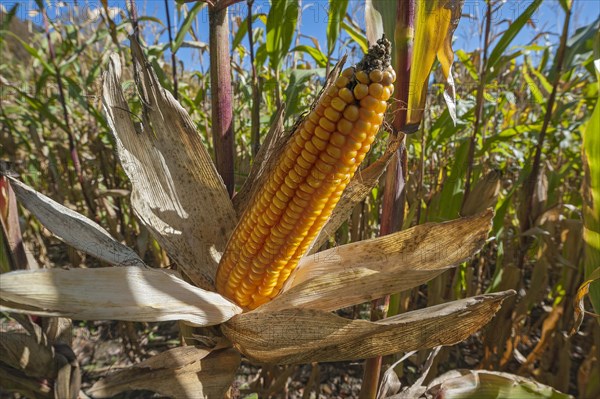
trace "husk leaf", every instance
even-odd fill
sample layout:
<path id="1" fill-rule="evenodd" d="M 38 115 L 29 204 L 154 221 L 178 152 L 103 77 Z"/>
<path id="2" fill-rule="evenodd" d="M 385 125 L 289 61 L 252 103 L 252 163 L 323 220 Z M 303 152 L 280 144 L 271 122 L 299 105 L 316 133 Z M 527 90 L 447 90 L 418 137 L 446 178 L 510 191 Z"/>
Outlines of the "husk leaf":
<path id="1" fill-rule="evenodd" d="M 132 38 L 132 52 L 140 74 L 138 90 L 143 108 L 140 124 L 135 125 L 121 86 L 121 66 L 118 54 L 111 55 L 109 69 L 104 77 L 103 102 L 108 122 L 115 137 L 118 156 L 132 184 L 131 202 L 136 214 L 149 229 L 159 243 L 173 258 L 192 281 L 199 287 L 213 289 L 218 260 L 215 254 L 223 252 L 228 238 L 236 223 L 236 215 L 225 187 L 195 127 L 193 120 L 168 91 L 161 87 L 155 74 L 146 60 L 138 43 Z"/>
<path id="2" fill-rule="evenodd" d="M 479 329 L 491 319 L 500 307 L 502 301 L 509 296 L 515 294 L 513 290 L 469 298 L 410 312 L 375 322 L 345 319 L 329 312 L 311 309 L 289 309 L 273 312 L 251 312 L 238 315 L 222 325 L 221 330 L 237 349 L 252 360 L 259 363 L 285 364 L 355 360 L 444 345 L 451 345 L 463 340 Z"/>
<path id="3" fill-rule="evenodd" d="M 183 320 L 193 325 L 202 326 L 215 325 L 223 322 L 241 312 L 240 308 L 220 295 L 194 286 L 173 275 L 160 270 L 131 267 L 92 269 L 46 269 L 34 271 L 18 271 L 2 274 L 0 289 L 0 311 L 32 314 L 44 316 L 61 316 L 81 320 L 120 320 L 153 322 L 175 320 Z"/>

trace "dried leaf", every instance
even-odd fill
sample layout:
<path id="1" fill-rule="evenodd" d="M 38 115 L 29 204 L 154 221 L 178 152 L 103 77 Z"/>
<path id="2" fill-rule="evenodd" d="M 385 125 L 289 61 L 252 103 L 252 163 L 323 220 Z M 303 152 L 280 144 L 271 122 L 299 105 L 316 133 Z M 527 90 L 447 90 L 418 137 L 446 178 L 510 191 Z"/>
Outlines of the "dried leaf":
<path id="1" fill-rule="evenodd" d="M 28 261 L 23 244 L 18 215 L 16 199 L 14 192 L 8 182 L 8 177 L 0 175 L 0 245 L 3 249 L 3 253 L 0 257 L 0 272 L 6 272 L 12 270 L 27 269 Z"/>
<path id="2" fill-rule="evenodd" d="M 34 314 L 45 316 L 60 316 L 83 320 L 103 320 L 156 321 L 183 320 L 193 325 L 204 326 L 219 324 L 241 312 L 240 308 L 218 294 L 195 287 L 175 276 L 160 270 L 131 267 L 91 269 L 46 269 L 35 271 L 19 271 L 3 274 L 0 289 L 0 311 Z"/>
<path id="3" fill-rule="evenodd" d="M 491 225 L 493 211 L 489 210 L 478 215 L 438 224 L 432 223 L 422 225 L 386 236 L 340 246 L 303 258 L 298 267 L 292 274 L 279 296 L 258 308 L 257 311 L 270 311 L 294 307 L 333 310 L 359 303 L 414 287 L 426 282 L 440 274 L 446 269 L 461 263 L 475 254 L 484 243 Z"/>
<path id="4" fill-rule="evenodd" d="M 261 363 L 292 364 L 297 363 L 343 361 L 368 358 L 400 352 L 430 348 L 442 345 L 450 345 L 461 341 L 476 331 L 489 321 L 500 307 L 502 301 L 516 292 L 512 290 L 498 293 L 483 295 L 406 313 L 376 322 L 345 319 L 331 313 L 318 310 L 296 308 L 273 312 L 251 312 L 238 315 L 222 325 L 221 330 L 240 351 L 252 360 Z"/>
<path id="5" fill-rule="evenodd" d="M 494 208 L 496 204 L 497 199 L 501 186 L 501 171 L 497 170 L 492 170 L 475 183 L 466 200 L 462 208 L 461 213 L 464 216 L 468 216 L 476 214 L 490 207 Z"/>
<path id="6" fill-rule="evenodd" d="M 392 157 L 400 144 L 399 140 L 393 139 L 389 142 L 385 153 L 376 161 L 363 170 L 357 172 L 344 191 L 340 199 L 327 222 L 307 252 L 312 253 L 325 243 L 330 236 L 334 235 L 337 230 L 349 217 L 355 206 L 367 197 L 372 190 L 378 183 L 380 178 Z"/>
<path id="7" fill-rule="evenodd" d="M 66 243 L 79 250 L 111 264 L 121 266 L 144 266 L 143 262 L 133 250 L 112 238 L 109 233 L 96 223 L 74 211 L 58 203 L 16 179 L 9 177 L 10 183 L 20 203 L 26 208 L 49 230 L 56 236 Z"/>
<path id="8" fill-rule="evenodd" d="M 278 110 L 273 123 L 253 162 L 249 175 L 239 191 L 233 198 L 233 203 L 238 215 L 241 216 L 254 192 L 257 187 L 261 186 L 260 182 L 269 173 L 269 165 L 273 165 L 278 159 L 282 149 L 287 141 L 287 135 L 283 125 L 285 114 L 285 103 Z"/>
<path id="9" fill-rule="evenodd" d="M 590 275 L 588 279 L 581 284 L 577 291 L 574 302 L 574 324 L 572 328 L 569 333 L 569 336 L 573 336 L 578 332 L 581 325 L 583 321 L 585 313 L 584 300 L 585 296 L 589 294 L 589 288 L 592 282 L 600 279 L 600 268 L 596 268 Z M 600 317 L 599 315 L 595 315 L 596 317 Z"/>
<path id="10" fill-rule="evenodd" d="M 240 363 L 240 353 L 232 349 L 213 351 L 191 346 L 185 346 L 169 350 L 133 366 L 115 373 L 95 383 L 87 393 L 96 398 L 108 398 L 125 391 L 140 389 L 153 391 L 174 398 L 222 398 L 230 386 Z"/>
<path id="11" fill-rule="evenodd" d="M 166 89 L 161 87 L 157 77 L 144 57 L 138 43 L 133 38 L 131 42 L 133 55 L 141 73 L 138 91 L 142 98 L 141 132 L 137 132 L 121 86 L 121 67 L 118 54 L 112 55 L 108 71 L 104 77 L 103 102 L 108 121 L 115 137 L 119 159 L 132 184 L 131 200 L 136 214 L 149 229 L 160 244 L 173 258 L 192 281 L 201 288 L 212 289 L 218 261 L 216 254 L 223 252 L 229 236 L 236 223 L 236 215 L 224 185 L 189 115 Z"/>

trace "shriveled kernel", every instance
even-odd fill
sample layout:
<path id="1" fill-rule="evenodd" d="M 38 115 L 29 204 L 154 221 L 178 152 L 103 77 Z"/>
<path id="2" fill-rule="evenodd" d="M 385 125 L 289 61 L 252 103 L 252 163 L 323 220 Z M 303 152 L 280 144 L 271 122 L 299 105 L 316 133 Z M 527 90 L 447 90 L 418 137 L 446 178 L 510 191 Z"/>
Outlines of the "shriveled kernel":
<path id="1" fill-rule="evenodd" d="M 335 123 L 332 122 L 325 118 L 321 118 L 320 122 L 319 120 L 319 125 L 324 129 L 330 132 L 333 132 L 335 128 Z"/>
<path id="2" fill-rule="evenodd" d="M 368 95 L 368 86 L 365 84 L 357 84 L 353 90 L 355 98 L 358 100 L 362 99 Z"/>
<path id="3" fill-rule="evenodd" d="M 382 84 L 378 83 L 372 83 L 369 87 L 369 95 L 377 99 L 380 99 L 383 93 L 384 87 Z"/>
<path id="4" fill-rule="evenodd" d="M 365 97 L 360 101 L 361 108 L 366 108 L 370 110 L 376 110 L 376 108 L 379 102 L 380 101 L 370 95 Z"/>
<path id="5" fill-rule="evenodd" d="M 383 72 L 383 75 L 381 83 L 385 86 L 389 85 L 393 83 L 392 76 L 389 72 L 387 70 Z"/>
<path id="6" fill-rule="evenodd" d="M 333 99 L 331 103 L 331 107 L 340 112 L 343 111 L 346 106 L 346 102 L 342 99 L 339 97 L 337 97 Z"/>
<path id="7" fill-rule="evenodd" d="M 362 71 L 357 71 L 355 75 L 357 80 L 361 83 L 366 84 L 370 83 L 370 80 L 368 74 L 364 71 L 360 70 Z"/>
<path id="8" fill-rule="evenodd" d="M 347 106 L 343 113 L 344 118 L 352 122 L 356 121 L 359 117 L 359 110 L 357 106 L 355 105 L 351 105 Z"/>
<path id="9" fill-rule="evenodd" d="M 354 75 L 355 69 L 354 67 L 349 67 L 343 70 L 341 75 L 347 77 L 347 78 L 351 78 Z"/>
<path id="10" fill-rule="evenodd" d="M 337 124 L 337 130 L 342 133 L 342 134 L 347 135 L 351 133 L 354 127 L 353 123 L 345 119 L 341 119 Z"/>
<path id="11" fill-rule="evenodd" d="M 378 69 L 373 69 L 369 74 L 369 79 L 373 82 L 381 82 L 383 77 L 383 71 Z"/>
<path id="12" fill-rule="evenodd" d="M 340 148 L 346 143 L 346 139 L 345 135 L 344 135 L 339 132 L 334 132 L 331 137 L 330 142 L 333 145 Z M 338 130 L 339 128 L 339 122 L 338 124 Z"/>
<path id="13" fill-rule="evenodd" d="M 348 78 L 344 76 L 341 76 L 336 79 L 335 86 L 336 86 L 341 89 L 347 86 L 349 82 L 349 80 Z"/>
<path id="14" fill-rule="evenodd" d="M 345 87 L 340 90 L 338 94 L 341 99 L 346 103 L 351 103 L 355 101 L 355 98 L 352 92 L 349 88 Z"/>
<path id="15" fill-rule="evenodd" d="M 329 107 L 325 109 L 324 113 L 325 117 L 333 122 L 337 122 L 340 118 L 341 117 L 341 113 L 340 112 L 335 110 L 331 107 Z"/>

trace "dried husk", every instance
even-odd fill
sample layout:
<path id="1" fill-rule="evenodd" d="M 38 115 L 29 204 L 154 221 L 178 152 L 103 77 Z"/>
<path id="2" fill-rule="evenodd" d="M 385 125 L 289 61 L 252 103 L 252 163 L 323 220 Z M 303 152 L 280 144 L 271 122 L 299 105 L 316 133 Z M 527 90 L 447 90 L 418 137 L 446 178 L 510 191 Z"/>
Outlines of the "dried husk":
<path id="1" fill-rule="evenodd" d="M 222 323 L 243 310 L 220 295 L 194 286 L 173 275 L 161 270 L 131 267 L 91 269 L 46 269 L 34 271 L 17 271 L 3 274 L 0 289 L 0 311 L 32 314 L 44 316 L 59 316 L 82 320 L 118 320 L 155 322 L 159 321 L 180 320 L 196 326 L 207 326 Z"/>
<path id="2" fill-rule="evenodd" d="M 33 214 L 47 229 L 64 242 L 75 248 L 110 264 L 120 266 L 144 266 L 143 262 L 133 250 L 117 241 L 104 229 L 96 223 L 74 211 L 58 203 L 23 183 L 11 177 L 7 177 L 14 192 L 19 202 Z"/>
<path id="3" fill-rule="evenodd" d="M 240 363 L 240 353 L 233 349 L 220 350 L 214 351 L 192 346 L 171 349 L 133 366 L 113 374 L 95 383 L 86 393 L 95 398 L 108 398 L 128 390 L 150 390 L 175 399 L 200 398 L 223 398 L 234 379 L 236 371 Z"/>
<path id="4" fill-rule="evenodd" d="M 390 235 L 340 246 L 303 258 L 297 269 L 293 272 L 280 295 L 256 310 L 259 311 L 272 311 L 295 307 L 329 310 L 334 310 L 360 303 L 421 285 L 437 276 L 447 269 L 455 266 L 471 257 L 480 250 L 484 243 L 491 225 L 493 212 L 489 210 L 478 215 L 438 224 L 432 223 L 421 225 Z"/>
<path id="5" fill-rule="evenodd" d="M 225 187 L 195 127 L 193 120 L 168 91 L 162 88 L 154 72 L 146 60 L 138 43 L 132 38 L 132 54 L 140 72 L 138 90 L 143 108 L 142 115 L 136 116 L 131 114 L 121 86 L 121 66 L 118 54 L 111 55 L 108 71 L 104 76 L 103 102 L 108 122 L 115 137 L 118 156 L 132 184 L 131 202 L 136 214 L 163 247 L 197 286 L 208 289 L 214 289 L 214 278 L 218 262 L 216 254 L 223 252 L 228 238 L 236 223 L 236 215 Z M 135 126 L 133 119 L 142 121 Z"/>
<path id="6" fill-rule="evenodd" d="M 221 330 L 237 349 L 252 360 L 259 363 L 285 364 L 355 360 L 401 352 L 454 344 L 463 340 L 479 329 L 491 319 L 500 307 L 502 301 L 516 292 L 512 290 L 473 297 L 402 314 L 376 322 L 346 319 L 329 312 L 311 309 L 289 309 L 272 312 L 251 312 L 238 315 L 222 325 Z"/>

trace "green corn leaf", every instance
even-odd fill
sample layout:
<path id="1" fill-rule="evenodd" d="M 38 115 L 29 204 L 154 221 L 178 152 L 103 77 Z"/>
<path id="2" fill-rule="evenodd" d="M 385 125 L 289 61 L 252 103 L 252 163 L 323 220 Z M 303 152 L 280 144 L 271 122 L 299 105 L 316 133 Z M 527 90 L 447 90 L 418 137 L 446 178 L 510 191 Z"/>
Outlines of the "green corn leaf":
<path id="1" fill-rule="evenodd" d="M 180 48 L 183 42 L 185 37 L 189 31 L 197 15 L 200 11 L 206 4 L 202 2 L 197 2 L 188 13 L 184 20 L 182 25 L 177 33 L 173 44 L 171 50 L 174 54 Z"/>
<path id="2" fill-rule="evenodd" d="M 303 52 L 309 54 L 317 63 L 319 67 L 326 67 L 327 63 L 327 56 L 317 49 L 313 47 L 305 45 L 300 45 L 293 48 L 290 52 Z"/>
<path id="3" fill-rule="evenodd" d="M 367 39 L 364 33 L 360 31 L 351 25 L 343 21 L 342 23 L 342 27 L 346 32 L 361 48 L 364 53 L 367 53 L 368 49 L 368 44 Z"/>
<path id="4" fill-rule="evenodd" d="M 293 38 L 297 23 L 299 6 L 297 0 L 273 0 L 267 18 L 267 31 L 266 50 L 270 60 L 270 65 L 273 70 L 279 70 L 283 59 L 287 53 Z"/>
<path id="5" fill-rule="evenodd" d="M 341 29 L 341 24 L 344 18 L 348 4 L 348 0 L 329 0 L 329 8 L 327 30 L 327 49 L 329 57 L 334 51 L 336 42 L 339 36 Z"/>
<path id="6" fill-rule="evenodd" d="M 542 2 L 542 0 L 534 0 L 520 16 L 516 20 L 512 22 L 510 26 L 504 33 L 492 51 L 488 60 L 487 69 L 492 70 L 496 67 L 500 60 L 506 49 L 525 25 L 531 18 Z"/>

